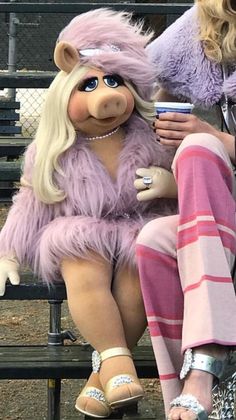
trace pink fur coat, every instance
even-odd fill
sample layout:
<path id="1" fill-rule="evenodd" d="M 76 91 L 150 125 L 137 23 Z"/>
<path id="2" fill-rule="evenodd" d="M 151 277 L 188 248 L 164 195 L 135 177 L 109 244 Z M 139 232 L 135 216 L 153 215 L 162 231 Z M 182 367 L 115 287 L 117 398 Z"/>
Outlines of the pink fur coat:
<path id="1" fill-rule="evenodd" d="M 138 202 L 136 196 L 137 191 L 133 186 L 136 168 L 157 165 L 169 169 L 173 158 L 173 150 L 165 147 L 155 141 L 155 136 L 148 124 L 140 117 L 134 114 L 125 126 L 126 134 L 124 147 L 120 155 L 118 174 L 116 182 L 112 180 L 105 168 L 96 156 L 87 146 L 86 140 L 81 137 L 77 139 L 74 145 L 61 156 L 60 164 L 66 176 L 57 175 L 56 182 L 66 192 L 67 196 L 65 200 L 53 205 L 44 204 L 35 197 L 32 188 L 22 187 L 16 196 L 5 225 L 0 234 L 0 256 L 8 255 L 14 253 L 21 264 L 27 264 L 46 281 L 56 281 L 60 272 L 60 262 L 63 257 L 88 257 L 88 250 L 93 250 L 112 262 L 118 267 L 124 264 L 135 264 L 135 239 L 142 226 L 151 219 L 176 212 L 176 201 L 169 199 L 158 199 L 148 202 Z M 25 160 L 24 175 L 26 179 L 30 180 L 34 161 L 34 146 L 32 142 L 26 153 Z M 96 173 L 96 182 L 93 181 Z"/>

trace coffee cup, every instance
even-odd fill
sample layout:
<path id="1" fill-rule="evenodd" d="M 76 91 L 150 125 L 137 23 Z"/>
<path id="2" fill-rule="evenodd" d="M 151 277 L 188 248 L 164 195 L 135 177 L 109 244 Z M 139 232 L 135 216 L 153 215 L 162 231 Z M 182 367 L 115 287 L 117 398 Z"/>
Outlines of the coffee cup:
<path id="1" fill-rule="evenodd" d="M 154 103 L 156 114 L 158 115 L 162 113 L 169 112 L 175 112 L 179 113 L 190 114 L 191 113 L 194 106 L 194 105 L 190 103 L 172 102 L 159 102 L 159 101 Z"/>

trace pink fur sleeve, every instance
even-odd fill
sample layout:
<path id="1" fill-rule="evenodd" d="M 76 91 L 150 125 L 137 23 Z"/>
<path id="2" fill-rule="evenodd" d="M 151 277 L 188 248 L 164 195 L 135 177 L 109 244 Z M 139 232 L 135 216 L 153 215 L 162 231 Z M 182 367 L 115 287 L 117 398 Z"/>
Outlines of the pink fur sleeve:
<path id="1" fill-rule="evenodd" d="M 0 256 L 15 254 L 20 263 L 25 263 L 32 264 L 37 238 L 40 228 L 49 222 L 52 217 L 50 206 L 44 204 L 37 200 L 31 187 L 21 187 L 18 193 L 13 198 L 13 203 L 11 207 L 6 221 L 0 233 Z M 32 176 L 32 172 L 35 150 L 33 143 L 26 152 L 24 165 L 23 176 L 29 183 Z"/>

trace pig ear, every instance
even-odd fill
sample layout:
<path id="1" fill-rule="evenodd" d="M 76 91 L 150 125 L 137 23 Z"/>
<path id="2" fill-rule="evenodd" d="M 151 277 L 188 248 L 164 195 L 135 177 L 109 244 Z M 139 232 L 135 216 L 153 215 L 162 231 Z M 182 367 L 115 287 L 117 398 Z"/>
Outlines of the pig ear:
<path id="1" fill-rule="evenodd" d="M 64 71 L 68 73 L 70 73 L 74 67 L 79 61 L 79 55 L 76 49 L 70 44 L 67 42 L 61 41 L 56 44 L 56 45 L 54 53 L 54 59 L 55 63 L 59 69 Z"/>

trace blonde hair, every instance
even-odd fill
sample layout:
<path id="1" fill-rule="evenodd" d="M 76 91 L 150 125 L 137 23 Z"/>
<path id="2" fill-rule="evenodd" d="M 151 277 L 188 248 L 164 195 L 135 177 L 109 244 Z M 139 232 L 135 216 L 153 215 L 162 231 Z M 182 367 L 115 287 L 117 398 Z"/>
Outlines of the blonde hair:
<path id="1" fill-rule="evenodd" d="M 236 62 L 236 9 L 233 9 L 232 4 L 232 0 L 195 0 L 197 5 L 200 23 L 200 39 L 203 43 L 205 53 L 209 59 L 221 63 L 228 63 Z"/>
<path id="2" fill-rule="evenodd" d="M 132 94 L 134 98 L 135 103 L 135 107 L 139 114 L 148 122 L 152 122 L 155 116 L 154 107 L 154 100 L 146 101 L 142 99 L 135 89 L 132 84 L 126 81 L 124 83 L 128 88 Z"/>
<path id="3" fill-rule="evenodd" d="M 32 184 L 36 196 L 42 201 L 48 204 L 61 201 L 65 198 L 65 193 L 57 187 L 53 178 L 54 171 L 63 174 L 62 170 L 59 165 L 59 158 L 61 154 L 71 147 L 75 140 L 75 130 L 69 118 L 67 110 L 70 97 L 73 90 L 78 83 L 78 79 L 82 77 L 88 70 L 88 69 L 75 66 L 71 73 L 59 72 L 48 89 L 47 96 L 43 108 L 39 124 L 34 142 L 36 146 L 36 153 L 33 171 Z"/>
<path id="4" fill-rule="evenodd" d="M 40 121 L 34 141 L 36 148 L 36 152 L 32 178 L 32 187 L 37 197 L 44 203 L 51 204 L 63 201 L 66 196 L 64 191 L 58 188 L 55 182 L 54 176 L 55 172 L 64 175 L 63 171 L 59 163 L 59 159 L 62 154 L 72 146 L 76 138 L 76 133 L 72 123 L 69 118 L 68 113 L 68 105 L 71 94 L 81 79 L 88 71 L 89 67 L 76 65 L 72 71 L 68 74 L 62 71 L 60 71 L 53 81 L 48 90 Z M 144 101 L 138 94 L 135 89 L 129 82 L 125 82 L 125 84 L 134 96 L 135 106 L 140 115 L 147 121 L 152 121 L 154 113 L 154 106 L 153 102 Z"/>

